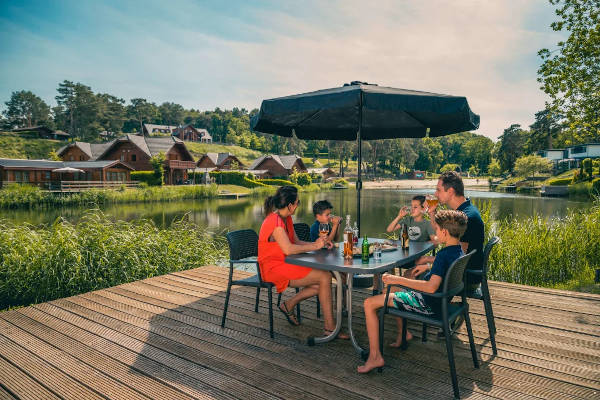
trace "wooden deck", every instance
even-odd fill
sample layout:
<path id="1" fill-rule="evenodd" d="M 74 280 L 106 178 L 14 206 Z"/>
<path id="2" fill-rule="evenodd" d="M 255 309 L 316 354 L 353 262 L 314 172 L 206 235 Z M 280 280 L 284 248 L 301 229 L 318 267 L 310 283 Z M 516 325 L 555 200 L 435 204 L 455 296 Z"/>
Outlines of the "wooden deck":
<path id="1" fill-rule="evenodd" d="M 321 333 L 322 321 L 316 320 L 314 300 L 303 303 L 303 327 L 291 327 L 279 312 L 275 313 L 275 340 L 269 339 L 266 296 L 262 296 L 260 313 L 253 313 L 254 290 L 234 287 L 226 328 L 222 330 L 220 322 L 227 277 L 225 268 L 204 267 L 0 313 L 0 399 L 147 399 L 236 398 L 253 399 L 281 398 L 290 399 L 361 399 L 365 398 L 448 399 L 452 394 L 444 343 L 437 340 L 433 328 L 427 343 L 419 341 L 420 329 L 411 329 L 416 337 L 406 351 L 390 350 L 386 352 L 387 368 L 380 374 L 358 375 L 355 370 L 359 360 L 348 341 L 339 340 L 309 348 L 304 340 L 308 335 Z M 472 317 L 481 367 L 473 369 L 464 328 L 454 341 L 462 398 L 499 399 L 600 399 L 600 296 L 527 287 L 494 282 L 491 287 L 498 332 L 498 356 L 492 358 L 481 302 L 472 301 Z M 355 324 L 362 344 L 366 342 L 360 304 L 369 292 L 363 291 L 356 294 Z M 390 317 L 385 339 L 391 340 L 394 334 L 394 323 Z"/>

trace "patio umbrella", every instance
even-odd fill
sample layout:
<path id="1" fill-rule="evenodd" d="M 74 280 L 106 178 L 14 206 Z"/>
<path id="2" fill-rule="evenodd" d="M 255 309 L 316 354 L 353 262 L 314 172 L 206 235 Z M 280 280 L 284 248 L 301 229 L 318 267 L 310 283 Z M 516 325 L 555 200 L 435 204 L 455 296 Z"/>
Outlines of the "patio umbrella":
<path id="1" fill-rule="evenodd" d="M 440 94 L 379 86 L 362 82 L 355 81 L 341 87 L 265 100 L 263 100 L 259 113 L 250 120 L 250 127 L 254 131 L 288 137 L 295 136 L 300 139 L 358 140 L 358 173 L 356 185 L 357 193 L 357 223 L 360 236 L 360 201 L 362 185 L 361 174 L 362 150 L 362 140 L 402 138 L 436 137 L 475 129 L 479 127 L 479 116 L 472 112 L 465 97 Z"/>

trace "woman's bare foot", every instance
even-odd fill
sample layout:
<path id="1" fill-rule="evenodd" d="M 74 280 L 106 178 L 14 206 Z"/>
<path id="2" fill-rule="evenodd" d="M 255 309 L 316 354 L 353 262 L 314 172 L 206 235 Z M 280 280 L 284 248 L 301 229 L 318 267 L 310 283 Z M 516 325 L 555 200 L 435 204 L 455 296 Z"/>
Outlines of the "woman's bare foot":
<path id="1" fill-rule="evenodd" d="M 399 348 L 402 344 L 402 336 L 403 335 L 399 334 L 395 342 L 392 343 L 388 346 L 395 348 Z M 406 337 L 407 341 L 409 341 L 413 339 L 413 335 L 409 332 L 411 331 L 407 331 Z"/>
<path id="2" fill-rule="evenodd" d="M 360 366 L 357 368 L 357 372 L 362 374 L 367 373 L 376 368 L 383 367 L 384 365 L 384 361 L 383 357 L 380 355 L 373 359 L 369 357 L 364 365 Z"/>

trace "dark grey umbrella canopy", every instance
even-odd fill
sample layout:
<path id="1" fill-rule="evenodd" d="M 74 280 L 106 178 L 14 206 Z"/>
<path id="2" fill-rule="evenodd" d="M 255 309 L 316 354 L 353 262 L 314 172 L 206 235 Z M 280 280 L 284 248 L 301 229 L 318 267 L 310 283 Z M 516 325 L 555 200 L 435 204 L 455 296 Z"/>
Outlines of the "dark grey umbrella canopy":
<path id="1" fill-rule="evenodd" d="M 384 87 L 356 81 L 341 87 L 271 99 L 263 100 L 259 113 L 250 120 L 250 127 L 254 131 L 288 137 L 295 135 L 301 139 L 358 140 L 357 212 L 357 222 L 360 235 L 360 194 L 362 186 L 361 174 L 362 140 L 401 138 L 419 138 L 428 135 L 434 137 L 477 129 L 479 125 L 480 117 L 471 111 L 465 97 Z"/>
<path id="2" fill-rule="evenodd" d="M 297 138 L 306 139 L 355 140 L 360 126 L 360 139 L 365 140 L 397 138 L 414 138 L 425 137 L 429 128 L 429 136 L 440 136 L 479 128 L 479 116 L 472 112 L 465 97 L 377 86 L 363 83 L 354 83 L 342 87 L 265 100 L 263 101 L 259 113 L 251 119 L 251 128 L 255 131 L 290 137 L 294 131 Z"/>

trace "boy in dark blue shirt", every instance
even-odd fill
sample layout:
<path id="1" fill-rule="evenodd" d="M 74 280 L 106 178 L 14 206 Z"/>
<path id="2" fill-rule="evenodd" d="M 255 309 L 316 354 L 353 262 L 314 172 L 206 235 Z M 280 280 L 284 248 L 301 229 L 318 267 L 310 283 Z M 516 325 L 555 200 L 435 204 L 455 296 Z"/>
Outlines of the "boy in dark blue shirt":
<path id="1" fill-rule="evenodd" d="M 388 306 L 427 315 L 440 312 L 441 304 L 439 299 L 425 298 L 418 292 L 431 293 L 441 292 L 443 287 L 443 280 L 448 270 L 454 261 L 464 254 L 460 244 L 460 239 L 467 227 L 467 217 L 463 212 L 454 210 L 440 210 L 435 215 L 435 228 L 438 241 L 446 246 L 436 255 L 431 269 L 425 276 L 425 280 L 418 280 L 387 274 L 383 276 L 383 284 L 398 284 L 415 290 L 404 290 L 390 294 Z M 385 305 L 385 293 L 365 299 L 364 307 L 370 351 L 369 357 L 364 365 L 358 367 L 358 373 L 366 373 L 373 369 L 384 366 L 384 360 L 379 349 L 379 327 L 378 310 Z M 398 335 L 391 347 L 400 347 L 402 339 L 402 319 L 397 317 Z M 412 339 L 412 334 L 407 332 L 407 340 Z"/>
<path id="2" fill-rule="evenodd" d="M 313 213 L 315 217 L 315 221 L 310 228 L 310 238 L 312 242 L 316 241 L 320 234 L 319 230 L 320 224 L 327 224 L 329 228 L 329 232 L 326 239 L 328 243 L 333 242 L 337 234 L 340 225 L 341 217 L 331 215 L 331 213 L 333 206 L 329 201 L 325 200 L 314 202 L 313 207 Z"/>

